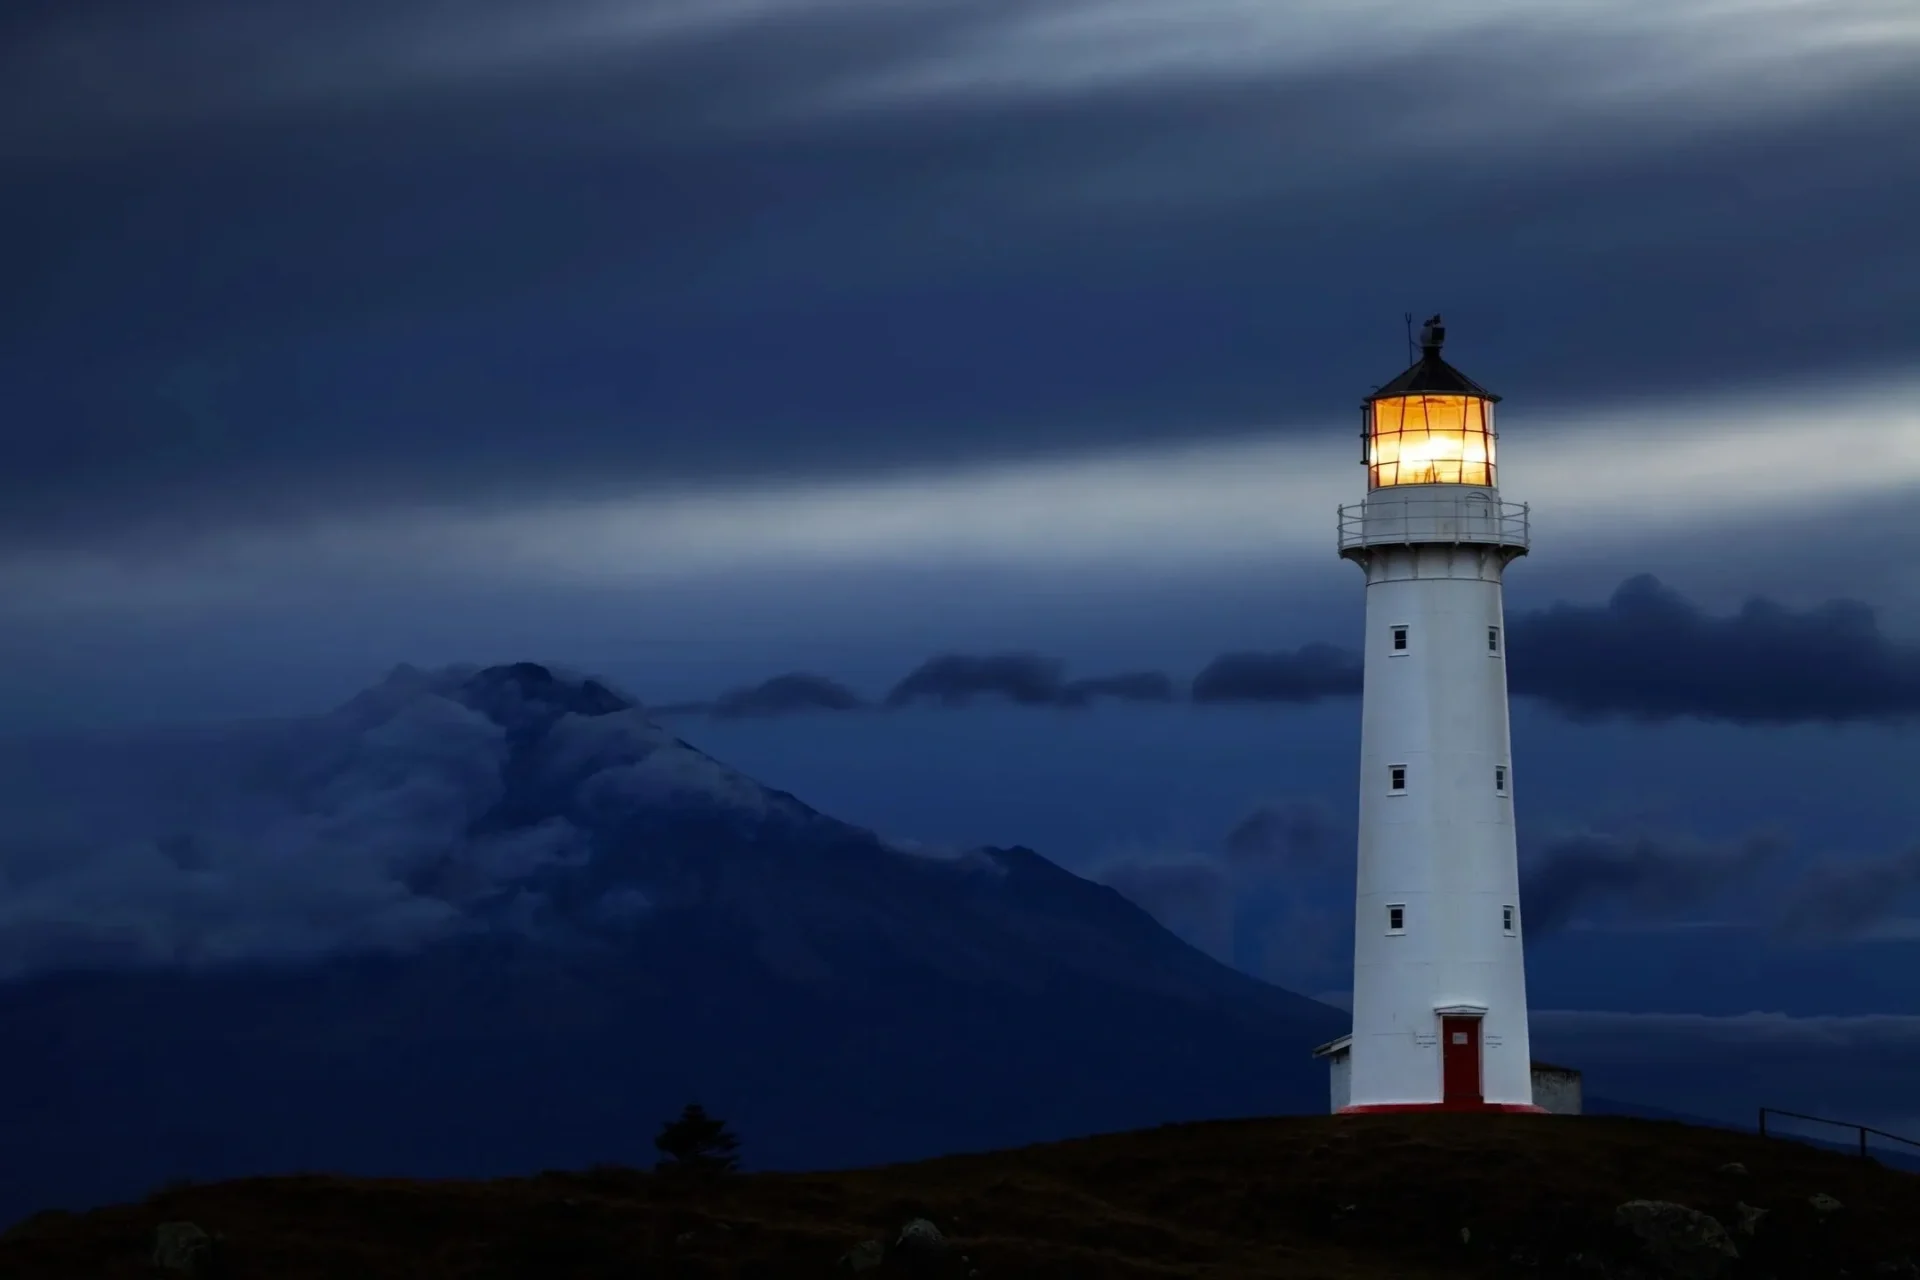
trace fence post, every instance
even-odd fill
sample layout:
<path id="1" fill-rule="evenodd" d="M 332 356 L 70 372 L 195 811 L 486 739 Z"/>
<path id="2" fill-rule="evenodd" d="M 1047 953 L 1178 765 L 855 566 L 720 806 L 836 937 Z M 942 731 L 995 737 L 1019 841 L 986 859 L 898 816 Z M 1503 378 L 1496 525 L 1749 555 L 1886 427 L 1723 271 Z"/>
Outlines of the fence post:
<path id="1" fill-rule="evenodd" d="M 1766 1121 L 1767 1108 L 1761 1106 L 1758 1112 L 1758 1135 L 1762 1137 L 1767 1136 Z"/>
<path id="2" fill-rule="evenodd" d="M 1860 1155 L 1862 1159 L 1868 1158 L 1867 1129 L 1863 1126 L 1859 1126 L 1859 1143 Z"/>

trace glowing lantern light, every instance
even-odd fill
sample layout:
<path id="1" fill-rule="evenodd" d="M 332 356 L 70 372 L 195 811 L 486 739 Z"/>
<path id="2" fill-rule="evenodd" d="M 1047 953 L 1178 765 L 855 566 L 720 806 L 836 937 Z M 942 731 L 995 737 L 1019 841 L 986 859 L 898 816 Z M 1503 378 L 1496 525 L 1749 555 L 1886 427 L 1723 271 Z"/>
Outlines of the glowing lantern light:
<path id="1" fill-rule="evenodd" d="M 1362 460 L 1368 467 L 1369 489 L 1411 485 L 1451 484 L 1492 487 L 1496 484 L 1495 441 L 1492 406 L 1502 398 L 1474 382 L 1440 357 L 1446 329 L 1437 314 L 1426 322 L 1420 334 L 1421 357 L 1413 366 L 1371 395 L 1363 405 Z"/>

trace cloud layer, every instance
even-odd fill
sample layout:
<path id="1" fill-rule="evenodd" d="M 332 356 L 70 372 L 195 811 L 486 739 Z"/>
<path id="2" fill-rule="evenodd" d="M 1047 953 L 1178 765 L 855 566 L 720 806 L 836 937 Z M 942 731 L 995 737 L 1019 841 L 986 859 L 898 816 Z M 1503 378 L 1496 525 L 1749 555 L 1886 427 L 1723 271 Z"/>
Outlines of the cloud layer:
<path id="1" fill-rule="evenodd" d="M 1058 0 L 851 4 L 835 0 L 561 0 L 545 5 L 262 1 L 237 18 L 223 3 L 10 5 L 0 49 L 0 153 L 35 179 L 37 199 L 3 212 L 0 371 L 25 432 L 0 483 L 0 541 L 13 548 L 135 546 L 395 513 L 571 509 L 585 501 L 996 465 L 1263 432 L 1323 431 L 1398 364 L 1400 311 L 1446 307 L 1480 372 L 1546 425 L 1701 387 L 1810 384 L 1896 366 L 1915 286 L 1902 238 L 1920 203 L 1911 173 L 1887 162 L 1920 124 L 1920 32 L 1898 0 L 1532 6 L 1502 1 L 1383 18 L 1374 4 Z"/>
<path id="2" fill-rule="evenodd" d="M 674 819 L 719 810 L 733 823 L 804 821 L 814 815 L 681 743 L 601 682 L 525 663 L 479 670 L 456 667 L 428 673 L 404 666 L 325 717 L 160 737 L 114 749 L 81 748 L 48 769 L 39 766 L 35 743 L 11 744 L 0 774 L 16 786 L 0 849 L 0 980 L 47 968 L 297 960 L 336 952 L 407 949 L 458 933 L 493 929 L 574 939 L 645 913 L 657 876 L 671 890 Z M 621 875 L 597 860 L 617 831 Z M 165 777 L 167 794 L 141 794 L 155 777 Z M 194 793 L 190 804 L 165 804 L 182 790 Z M 101 793 L 120 802 L 101 813 Z"/>
<path id="3" fill-rule="evenodd" d="M 1515 694 L 1539 698 L 1576 719 L 1619 714 L 1647 721 L 1686 715 L 1750 724 L 1861 720 L 1904 720 L 1920 714 L 1920 645 L 1886 637 L 1869 607 L 1857 601 L 1836 601 L 1799 611 L 1764 599 L 1751 600 L 1732 617 L 1712 617 L 1645 574 L 1625 582 L 1603 606 L 1561 605 L 1511 619 L 1510 687 Z"/>
<path id="4" fill-rule="evenodd" d="M 1870 608 L 1856 601 L 1834 601 L 1801 610 L 1755 598 L 1731 616 L 1710 616 L 1648 574 L 1625 581 L 1603 605 L 1567 604 L 1508 616 L 1509 694 L 1535 699 L 1576 720 L 1618 717 L 1651 722 L 1684 717 L 1749 725 L 1909 720 L 1920 714 L 1920 645 L 1885 635 Z M 1061 663 L 1029 652 L 987 655 L 944 654 L 928 660 L 874 704 L 823 676 L 793 672 L 701 704 L 683 704 L 662 710 L 767 715 L 806 711 L 898 708 L 923 702 L 958 708 L 989 697 L 1020 706 L 1078 707 L 1100 698 L 1140 702 L 1174 701 L 1177 683 L 1165 673 L 1140 671 L 1068 679 Z M 1363 664 L 1356 652 L 1316 642 L 1291 651 L 1229 653 L 1210 661 L 1189 683 L 1186 696 L 1195 704 L 1258 703 L 1302 705 L 1362 693 Z"/>
<path id="5" fill-rule="evenodd" d="M 1313 991 L 1337 979 L 1346 968 L 1351 942 L 1351 911 L 1343 904 L 1350 893 L 1352 833 L 1319 798 L 1288 795 L 1254 807 L 1216 841 L 1175 850 L 1134 847 L 1113 852 L 1088 873 L 1134 901 L 1168 929 L 1222 961 L 1296 991 Z"/>
<path id="6" fill-rule="evenodd" d="M 1787 842 L 1777 835 L 1761 833 L 1722 843 L 1597 833 L 1565 836 L 1551 841 L 1529 858 L 1522 877 L 1521 894 L 1529 937 L 1540 938 L 1566 927 L 1584 908 L 1625 905 L 1642 918 L 1671 918 L 1726 897 L 1750 893 L 1759 874 L 1775 869 L 1786 855 Z"/>

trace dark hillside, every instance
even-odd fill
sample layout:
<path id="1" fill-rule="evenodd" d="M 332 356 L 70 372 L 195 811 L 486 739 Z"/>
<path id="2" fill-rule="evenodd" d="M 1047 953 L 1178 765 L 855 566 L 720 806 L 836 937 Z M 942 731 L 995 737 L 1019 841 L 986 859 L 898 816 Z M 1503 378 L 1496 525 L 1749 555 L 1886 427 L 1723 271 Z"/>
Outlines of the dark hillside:
<path id="1" fill-rule="evenodd" d="M 611 1169 L 489 1182 L 384 1181 L 321 1177 L 255 1179 L 166 1190 L 137 1205 L 31 1219 L 0 1238 L 0 1275 L 52 1280 L 147 1276 L 158 1226 L 187 1220 L 224 1237 L 221 1273 L 236 1280 L 473 1280 L 930 1274 L 981 1277 L 1436 1277 L 1440 1276 L 1769 1277 L 1779 1280 L 1918 1275 L 1908 1257 L 1920 1252 L 1920 1178 L 1850 1156 L 1726 1130 L 1626 1118 L 1438 1115 L 1414 1117 L 1299 1117 L 1180 1125 L 999 1152 L 839 1173 L 746 1175 L 716 1191 L 687 1191 L 651 1174 Z M 925 1217 L 946 1237 L 928 1251 L 881 1250 L 912 1219 Z"/>

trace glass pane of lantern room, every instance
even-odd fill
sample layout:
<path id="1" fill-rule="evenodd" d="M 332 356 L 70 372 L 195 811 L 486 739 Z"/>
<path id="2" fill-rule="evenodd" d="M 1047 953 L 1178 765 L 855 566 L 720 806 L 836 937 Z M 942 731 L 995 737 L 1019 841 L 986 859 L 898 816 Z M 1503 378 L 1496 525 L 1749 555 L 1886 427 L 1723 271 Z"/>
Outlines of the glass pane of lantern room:
<path id="1" fill-rule="evenodd" d="M 1370 479 L 1372 487 L 1392 486 L 1400 483 L 1398 476 L 1404 403 L 1397 399 L 1378 402 L 1373 406 Z"/>
<path id="2" fill-rule="evenodd" d="M 1469 400 L 1463 456 L 1463 484 L 1492 486 L 1494 482 L 1494 440 L 1491 418 L 1492 405 L 1483 400 Z"/>
<path id="3" fill-rule="evenodd" d="M 1419 399 L 1418 411 L 1424 440 L 1417 446 L 1422 456 L 1425 483 L 1461 483 L 1461 467 L 1464 450 L 1464 398 L 1452 396 L 1424 396 Z M 1411 436 L 1403 446 L 1403 457 L 1412 441 Z"/>
<path id="4" fill-rule="evenodd" d="M 1492 444 L 1487 402 L 1477 397 L 1457 395 L 1413 395 L 1382 400 L 1374 404 L 1371 481 L 1374 487 L 1422 484 L 1492 485 Z"/>

